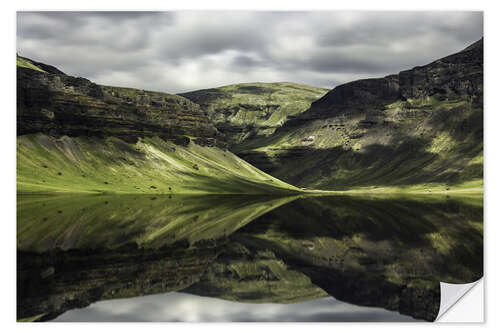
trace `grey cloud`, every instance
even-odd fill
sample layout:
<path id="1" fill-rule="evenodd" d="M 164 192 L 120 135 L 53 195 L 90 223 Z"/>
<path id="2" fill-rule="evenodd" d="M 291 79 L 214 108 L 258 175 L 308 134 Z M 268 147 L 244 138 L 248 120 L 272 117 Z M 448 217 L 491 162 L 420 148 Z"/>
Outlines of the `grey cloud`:
<path id="1" fill-rule="evenodd" d="M 466 43 L 477 39 L 478 35 L 482 34 L 482 12 L 415 12 L 407 11 L 405 12 L 360 12 L 358 16 L 348 23 L 341 23 L 334 25 L 334 29 L 329 29 L 326 25 L 324 30 L 317 35 L 318 45 L 338 45 L 342 46 L 355 44 L 370 45 L 376 45 L 380 47 L 386 47 L 395 42 L 407 40 L 420 36 L 427 38 L 441 38 L 446 42 L 448 38 L 453 38 L 460 43 Z"/>
<path id="2" fill-rule="evenodd" d="M 232 65 L 236 67 L 241 67 L 246 68 L 259 66 L 263 65 L 261 61 L 252 57 L 244 55 L 239 55 L 232 60 Z"/>
<path id="3" fill-rule="evenodd" d="M 69 74 L 86 77 L 98 83 L 172 92 L 181 92 L 247 81 L 292 81 L 329 88 L 349 80 L 388 75 L 419 65 L 424 64 L 462 49 L 483 35 L 483 16 L 481 12 L 354 12 L 332 11 L 298 12 L 212 11 L 174 11 L 170 12 L 18 12 L 17 29 L 18 52 L 23 56 L 54 65 Z"/>

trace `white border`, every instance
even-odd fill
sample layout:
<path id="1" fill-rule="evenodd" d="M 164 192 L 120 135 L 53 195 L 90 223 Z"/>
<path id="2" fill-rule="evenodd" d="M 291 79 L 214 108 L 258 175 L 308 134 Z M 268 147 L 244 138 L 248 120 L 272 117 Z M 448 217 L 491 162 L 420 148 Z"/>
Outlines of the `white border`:
<path id="1" fill-rule="evenodd" d="M 2 2 L 1 18 L 2 30 L 2 84 L 2 128 L 0 132 L 2 139 L 2 159 L 1 163 L 2 187 L 2 221 L 4 228 L 2 233 L 3 261 L 1 278 L 2 294 L 2 307 L 0 311 L 2 318 L 2 330 L 8 332 L 15 330 L 29 330 L 57 332 L 84 332 L 103 329 L 116 330 L 123 332 L 134 332 L 144 326 L 148 331 L 182 330 L 183 331 L 224 332 L 239 333 L 285 329 L 299 332 L 312 329 L 316 332 L 349 329 L 400 333 L 402 329 L 409 332 L 419 332 L 423 330 L 452 330 L 456 332 L 468 332 L 482 328 L 499 327 L 498 304 L 499 287 L 498 263 L 494 263 L 495 254 L 499 252 L 498 213 L 493 207 L 500 197 L 499 189 L 500 166 L 498 155 L 500 116 L 497 80 L 500 76 L 499 65 L 500 57 L 498 45 L 500 26 L 500 14 L 497 7 L 498 1 L 427 0 L 411 1 L 384 0 L 372 1 L 351 0 L 347 1 L 293 0 L 282 1 L 256 0 L 241 2 L 225 0 L 195 1 L 191 0 L 162 2 L 150 0 L 132 1 L 126 0 L 105 2 L 96 0 L 76 1 L 42 1 L 26 0 L 13 2 L 7 1 Z M 268 10 L 338 10 L 345 9 L 368 10 L 485 10 L 485 16 L 485 152 L 485 256 L 486 312 L 486 325 L 432 324 L 348 324 L 344 323 L 328 324 L 229 324 L 213 324 L 200 326 L 195 324 L 84 324 L 15 324 L 16 281 L 15 242 L 16 233 L 15 226 L 16 207 L 15 202 L 15 79 L 14 55 L 16 50 L 15 19 L 17 10 L 172 10 L 174 9 L 245 9 Z"/>
<path id="2" fill-rule="evenodd" d="M 458 294 L 458 300 L 456 296 L 448 300 L 448 304 L 443 304 L 443 293 L 443 289 L 451 285 L 441 283 L 441 303 L 440 312 L 437 317 L 437 322 L 446 323 L 482 323 L 484 320 L 484 286 L 483 279 L 477 280 L 479 281 L 464 285 L 454 285 L 462 287 Z"/>

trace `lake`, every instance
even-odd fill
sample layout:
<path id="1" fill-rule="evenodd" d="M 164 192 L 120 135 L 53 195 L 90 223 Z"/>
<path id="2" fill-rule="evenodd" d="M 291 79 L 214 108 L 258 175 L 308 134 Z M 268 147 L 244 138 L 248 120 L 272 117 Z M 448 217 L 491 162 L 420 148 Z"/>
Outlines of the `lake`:
<path id="1" fill-rule="evenodd" d="M 112 195 L 19 195 L 17 205 L 17 320 L 58 321 L 392 321 L 434 320 L 440 309 L 440 282 L 469 283 L 483 276 L 483 196 L 449 196 L 433 195 L 411 196 L 253 196 Z"/>

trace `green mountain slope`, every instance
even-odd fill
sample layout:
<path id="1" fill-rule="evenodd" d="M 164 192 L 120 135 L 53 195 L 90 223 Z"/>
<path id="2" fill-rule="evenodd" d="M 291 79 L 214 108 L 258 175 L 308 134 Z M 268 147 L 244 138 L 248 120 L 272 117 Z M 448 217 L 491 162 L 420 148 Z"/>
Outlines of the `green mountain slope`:
<path id="1" fill-rule="evenodd" d="M 248 83 L 232 85 L 211 89 L 207 89 L 179 94 L 200 105 L 207 115 L 214 123 L 218 130 L 224 134 L 230 145 L 231 149 L 238 149 L 242 145 L 250 144 L 255 138 L 271 136 L 287 119 L 294 117 L 309 108 L 312 102 L 323 96 L 328 91 L 327 89 L 287 82 L 277 83 Z"/>
<path id="2" fill-rule="evenodd" d="M 399 186 L 447 187 L 466 186 L 482 187 L 483 167 L 483 44 L 481 40 L 462 51 L 426 65 L 383 78 L 354 81 L 337 87 L 320 99 L 314 102 L 308 110 L 289 120 L 270 137 L 262 137 L 234 149 L 238 155 L 262 170 L 296 186 L 324 189 L 345 189 L 359 187 Z"/>
<path id="3" fill-rule="evenodd" d="M 31 69 L 45 73 L 66 75 L 66 74 L 55 67 L 42 63 L 23 57 L 20 56 L 16 54 L 16 66 L 18 67 L 22 67 Z"/>
<path id="4" fill-rule="evenodd" d="M 27 68 L 35 70 L 46 73 L 43 69 L 40 68 L 35 65 L 30 61 L 21 57 L 17 56 L 16 61 L 16 66 L 21 67 Z"/>
<path id="5" fill-rule="evenodd" d="M 67 76 L 54 67 L 29 60 L 17 67 L 17 173 L 18 192 L 47 192 L 54 191 L 77 192 L 166 193 L 271 193 L 296 191 L 297 189 L 266 174 L 240 159 L 225 149 L 226 143 L 211 121 L 204 115 L 199 106 L 180 96 L 136 89 L 101 86 L 84 79 Z"/>
<path id="6" fill-rule="evenodd" d="M 157 137 L 140 139 L 136 144 L 129 144 L 116 137 L 100 138 L 73 138 L 66 136 L 58 138 L 41 134 L 19 136 L 17 140 L 17 183 L 19 192 L 105 192 L 128 193 L 155 193 L 159 194 L 180 193 L 278 193 L 294 191 L 295 188 L 257 169 L 228 151 L 215 147 L 206 147 L 191 143 L 185 147 L 161 139 Z"/>

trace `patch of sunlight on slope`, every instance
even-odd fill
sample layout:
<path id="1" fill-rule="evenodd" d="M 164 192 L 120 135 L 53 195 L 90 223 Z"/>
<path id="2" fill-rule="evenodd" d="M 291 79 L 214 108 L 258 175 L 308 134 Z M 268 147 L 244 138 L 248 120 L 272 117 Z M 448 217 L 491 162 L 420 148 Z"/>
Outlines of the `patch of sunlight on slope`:
<path id="1" fill-rule="evenodd" d="M 99 192 L 122 193 L 154 193 L 158 194 L 181 193 L 236 193 L 257 194 L 290 192 L 299 190 L 266 174 L 243 161 L 230 152 L 214 147 L 205 147 L 190 143 L 188 147 L 179 146 L 156 138 L 145 138 L 134 144 L 128 144 L 116 138 L 99 139 L 95 138 L 73 138 L 63 137 L 59 139 L 41 134 L 21 136 L 17 138 L 17 183 L 19 192 Z"/>
<path id="2" fill-rule="evenodd" d="M 456 145 L 456 141 L 449 133 L 445 132 L 441 132 L 434 138 L 433 139 L 431 144 L 426 150 L 427 152 L 434 153 L 438 153 L 443 151 L 448 150 L 455 145 Z"/>
<path id="3" fill-rule="evenodd" d="M 468 164 L 469 166 L 471 165 L 478 164 L 482 165 L 484 162 L 483 152 L 482 152 L 470 160 Z"/>
<path id="4" fill-rule="evenodd" d="M 16 59 L 16 66 L 21 67 L 32 69 L 38 71 L 45 73 L 47 73 L 47 72 L 36 66 L 29 61 L 25 59 L 18 57 Z"/>
<path id="5" fill-rule="evenodd" d="M 166 154 L 162 152 L 153 146 L 142 142 L 138 142 L 137 146 L 144 149 L 148 153 L 147 155 L 153 163 L 155 162 L 162 161 L 157 166 L 158 168 L 171 169 L 173 168 L 179 170 L 187 170 L 188 168 L 183 164 Z M 167 164 L 164 163 L 167 162 Z"/>

